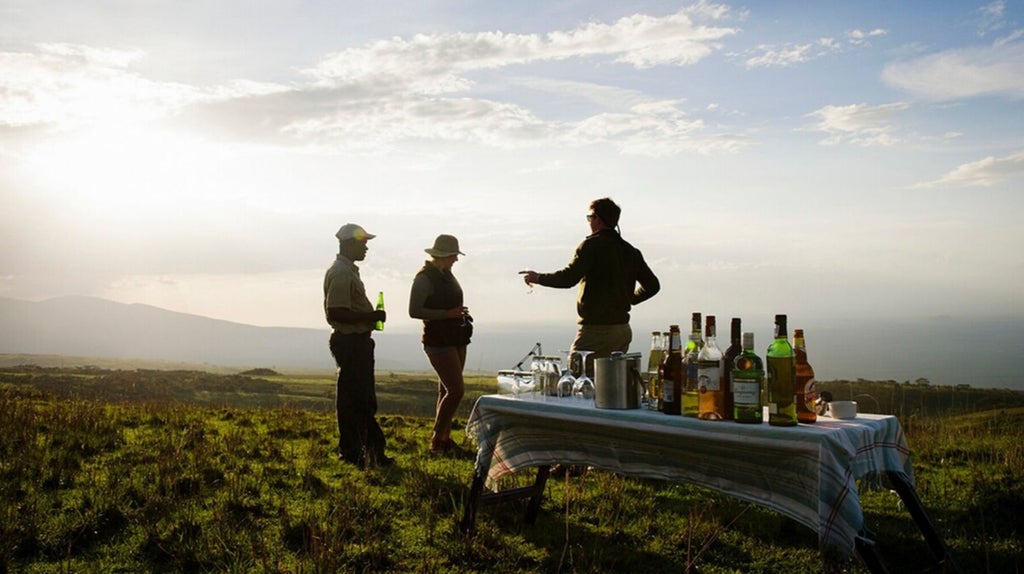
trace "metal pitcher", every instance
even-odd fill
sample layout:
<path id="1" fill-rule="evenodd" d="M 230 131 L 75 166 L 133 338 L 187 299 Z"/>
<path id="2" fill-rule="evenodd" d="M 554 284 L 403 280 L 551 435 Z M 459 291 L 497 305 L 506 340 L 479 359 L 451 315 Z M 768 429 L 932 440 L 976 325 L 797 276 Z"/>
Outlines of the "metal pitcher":
<path id="1" fill-rule="evenodd" d="M 613 409 L 640 409 L 642 390 L 639 368 L 641 353 L 628 353 L 614 352 L 610 357 L 594 359 L 595 377 L 595 404 L 596 408 Z"/>

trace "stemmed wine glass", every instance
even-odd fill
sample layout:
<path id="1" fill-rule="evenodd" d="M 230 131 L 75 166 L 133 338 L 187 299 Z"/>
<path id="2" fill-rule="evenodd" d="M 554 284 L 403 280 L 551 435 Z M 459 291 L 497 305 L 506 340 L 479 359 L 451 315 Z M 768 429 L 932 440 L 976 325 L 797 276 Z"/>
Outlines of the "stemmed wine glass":
<path id="1" fill-rule="evenodd" d="M 586 360 L 588 355 L 595 351 L 581 350 L 574 351 L 580 356 L 581 370 L 581 375 L 575 379 L 574 392 L 578 394 L 584 399 L 593 399 L 595 394 L 595 389 L 593 380 L 587 375 L 586 364 Z"/>
<path id="2" fill-rule="evenodd" d="M 558 396 L 563 397 L 572 396 L 574 392 L 576 379 L 573 375 L 571 367 L 571 362 L 572 351 L 561 351 L 566 354 L 566 362 L 565 367 L 562 371 L 561 377 L 558 382 Z"/>

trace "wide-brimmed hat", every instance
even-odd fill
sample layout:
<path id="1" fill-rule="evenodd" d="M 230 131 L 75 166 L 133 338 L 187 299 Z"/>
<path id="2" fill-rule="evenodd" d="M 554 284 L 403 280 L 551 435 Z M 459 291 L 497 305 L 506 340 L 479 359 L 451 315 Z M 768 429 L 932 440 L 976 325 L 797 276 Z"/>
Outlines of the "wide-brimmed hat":
<path id="1" fill-rule="evenodd" d="M 344 225 L 337 231 L 336 236 L 341 242 L 348 239 L 356 239 L 361 241 L 366 240 L 373 239 L 375 235 L 367 233 L 364 228 L 356 224 L 350 223 Z"/>
<path id="2" fill-rule="evenodd" d="M 433 257 L 446 257 L 454 255 L 466 255 L 459 250 L 458 239 L 452 235 L 440 234 L 435 240 L 433 247 L 425 249 L 425 252 Z"/>

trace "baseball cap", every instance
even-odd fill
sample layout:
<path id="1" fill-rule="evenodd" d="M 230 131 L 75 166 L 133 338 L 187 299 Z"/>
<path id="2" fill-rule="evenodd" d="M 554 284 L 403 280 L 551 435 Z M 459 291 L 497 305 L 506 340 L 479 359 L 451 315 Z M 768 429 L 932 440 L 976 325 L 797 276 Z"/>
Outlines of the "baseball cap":
<path id="1" fill-rule="evenodd" d="M 373 239 L 375 235 L 367 233 L 364 228 L 356 224 L 351 223 L 347 223 L 340 228 L 335 235 L 341 241 L 348 239 L 366 240 Z"/>

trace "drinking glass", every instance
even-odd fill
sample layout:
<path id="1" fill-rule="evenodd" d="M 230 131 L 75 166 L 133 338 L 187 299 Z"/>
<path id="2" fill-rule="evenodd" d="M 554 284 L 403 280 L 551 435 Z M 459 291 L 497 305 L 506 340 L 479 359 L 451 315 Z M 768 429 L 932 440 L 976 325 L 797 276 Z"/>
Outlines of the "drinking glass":
<path id="1" fill-rule="evenodd" d="M 573 375 L 571 368 L 571 360 L 572 350 L 568 351 L 561 351 L 566 354 L 566 363 L 558 383 L 558 395 L 561 397 L 572 396 L 574 392 L 576 379 Z"/>
<path id="2" fill-rule="evenodd" d="M 581 375 L 575 379 L 574 392 L 578 394 L 581 398 L 592 400 L 595 394 L 595 389 L 593 380 L 587 375 L 586 362 L 587 356 L 595 351 L 583 350 L 574 351 L 580 356 L 581 370 Z"/>
<path id="3" fill-rule="evenodd" d="M 545 375 L 544 368 L 545 366 L 542 357 L 534 355 L 531 360 L 532 385 L 531 389 L 535 397 L 539 391 L 543 396 L 544 392 L 544 385 Z"/>

